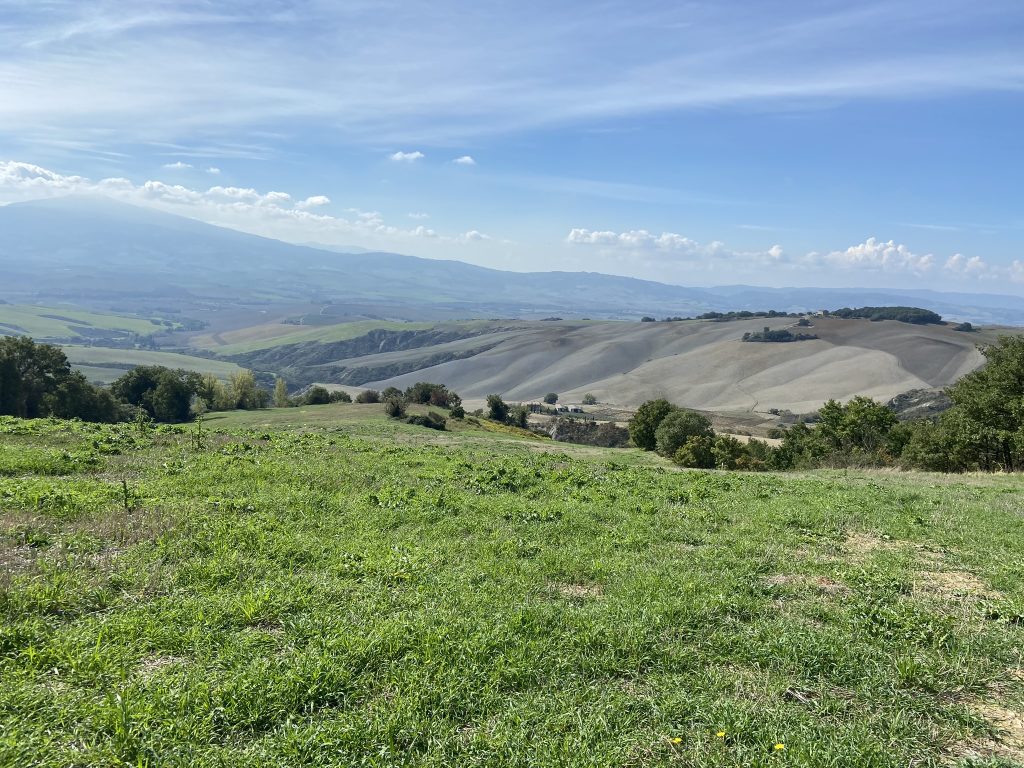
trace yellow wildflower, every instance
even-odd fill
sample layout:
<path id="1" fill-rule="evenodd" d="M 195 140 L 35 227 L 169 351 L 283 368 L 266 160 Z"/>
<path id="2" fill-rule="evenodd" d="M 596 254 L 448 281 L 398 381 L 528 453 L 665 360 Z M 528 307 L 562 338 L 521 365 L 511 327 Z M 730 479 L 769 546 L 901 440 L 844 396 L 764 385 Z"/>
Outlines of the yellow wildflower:
<path id="1" fill-rule="evenodd" d="M 723 740 L 726 736 L 726 732 L 724 731 L 720 731 L 715 735 L 719 738 L 723 738 Z"/>
<path id="2" fill-rule="evenodd" d="M 773 748 L 777 751 L 785 750 L 785 745 L 782 743 L 776 743 Z"/>
<path id="3" fill-rule="evenodd" d="M 675 737 L 671 739 L 671 743 L 676 744 L 680 744 L 683 740 L 679 737 Z"/>

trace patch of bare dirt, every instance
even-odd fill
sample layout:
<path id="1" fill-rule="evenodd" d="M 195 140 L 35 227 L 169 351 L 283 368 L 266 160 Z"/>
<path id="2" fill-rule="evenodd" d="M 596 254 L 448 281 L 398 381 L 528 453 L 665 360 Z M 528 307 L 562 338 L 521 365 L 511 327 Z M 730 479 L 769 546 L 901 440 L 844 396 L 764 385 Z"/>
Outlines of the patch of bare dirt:
<path id="1" fill-rule="evenodd" d="M 851 591 L 847 586 L 826 576 L 812 576 L 801 574 L 774 574 L 764 579 L 765 585 L 771 587 L 790 587 L 815 590 L 822 594 L 829 595 L 838 595 L 847 594 Z"/>
<path id="2" fill-rule="evenodd" d="M 597 584 L 567 583 L 553 583 L 549 586 L 553 591 L 565 598 L 573 600 L 579 600 L 594 599 L 600 597 L 603 593 L 603 588 Z"/>
<path id="3" fill-rule="evenodd" d="M 140 677 L 147 678 L 152 676 L 161 670 L 170 666 L 183 665 L 188 663 L 187 658 L 171 655 L 157 656 L 148 657 L 139 664 L 137 671 Z"/>

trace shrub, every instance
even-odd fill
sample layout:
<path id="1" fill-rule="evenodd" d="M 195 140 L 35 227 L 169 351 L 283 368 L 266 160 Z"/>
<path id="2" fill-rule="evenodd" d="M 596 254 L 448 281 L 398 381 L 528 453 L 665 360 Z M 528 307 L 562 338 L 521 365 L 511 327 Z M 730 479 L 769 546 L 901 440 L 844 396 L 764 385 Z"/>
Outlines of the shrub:
<path id="1" fill-rule="evenodd" d="M 710 421 L 703 415 L 693 411 L 684 409 L 676 409 L 664 417 L 656 429 L 655 436 L 656 451 L 666 457 L 671 458 L 676 455 L 677 451 L 692 438 L 701 437 L 712 439 L 714 435 Z"/>
<path id="2" fill-rule="evenodd" d="M 527 428 L 529 412 L 525 406 L 521 405 L 517 405 L 509 410 L 508 416 L 506 420 L 510 425 L 522 428 Z"/>
<path id="3" fill-rule="evenodd" d="M 305 395 L 305 404 L 310 405 L 316 405 L 331 403 L 331 393 L 324 387 L 318 385 L 310 388 Z"/>
<path id="4" fill-rule="evenodd" d="M 380 394 L 377 390 L 368 389 L 362 391 L 356 396 L 355 401 L 356 403 L 365 404 L 376 403 L 380 402 Z"/>
<path id="5" fill-rule="evenodd" d="M 487 404 L 487 417 L 492 420 L 504 423 L 508 417 L 509 413 L 509 407 L 498 394 L 492 394 L 487 396 L 486 402 Z"/>
<path id="6" fill-rule="evenodd" d="M 713 441 L 711 437 L 706 435 L 694 435 L 689 438 L 672 456 L 674 462 L 683 467 L 709 469 L 715 467 L 715 458 L 713 452 Z"/>
<path id="7" fill-rule="evenodd" d="M 404 400 L 400 397 L 390 396 L 384 401 L 385 413 L 392 418 L 404 418 L 406 415 L 406 405 Z"/>
<path id="8" fill-rule="evenodd" d="M 431 410 L 426 416 L 416 415 L 410 416 L 406 419 L 406 423 L 425 427 L 442 431 L 446 429 L 446 419 L 440 414 Z"/>
<path id="9" fill-rule="evenodd" d="M 558 393 L 551 392 L 544 395 L 543 400 L 546 404 L 552 405 L 556 404 L 559 398 Z"/>
<path id="10" fill-rule="evenodd" d="M 582 403 L 585 405 L 593 405 L 597 403 L 597 399 L 594 395 L 590 393 L 585 393 L 582 399 Z"/>
<path id="11" fill-rule="evenodd" d="M 330 393 L 330 402 L 335 403 L 339 402 L 346 403 L 351 403 L 352 399 L 348 392 L 341 390 L 337 390 Z"/>
<path id="12" fill-rule="evenodd" d="M 465 418 L 466 413 L 464 408 L 461 404 L 455 406 L 450 409 L 450 414 L 451 418 L 460 419 Z"/>

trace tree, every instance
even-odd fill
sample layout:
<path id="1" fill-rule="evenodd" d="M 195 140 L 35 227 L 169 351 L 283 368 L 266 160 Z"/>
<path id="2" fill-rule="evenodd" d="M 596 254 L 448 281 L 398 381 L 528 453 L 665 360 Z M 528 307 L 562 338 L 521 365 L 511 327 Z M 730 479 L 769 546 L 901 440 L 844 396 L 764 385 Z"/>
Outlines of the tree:
<path id="1" fill-rule="evenodd" d="M 636 446 L 644 450 L 654 450 L 656 446 L 655 432 L 663 419 L 677 408 L 665 399 L 658 399 L 643 403 L 637 410 L 628 425 L 631 439 Z"/>
<path id="2" fill-rule="evenodd" d="M 507 417 L 507 421 L 510 425 L 522 428 L 527 428 L 529 412 L 526 407 L 520 404 L 511 408 Z"/>
<path id="3" fill-rule="evenodd" d="M 269 398 L 266 393 L 258 387 L 253 372 L 249 370 L 243 370 L 231 375 L 230 380 L 231 392 L 236 408 L 241 409 L 257 409 L 267 406 Z"/>
<path id="4" fill-rule="evenodd" d="M 594 395 L 590 393 L 585 393 L 582 399 L 582 403 L 585 405 L 593 405 L 597 403 L 597 399 Z"/>
<path id="5" fill-rule="evenodd" d="M 730 435 L 720 435 L 715 438 L 712 450 L 715 468 L 729 470 L 736 469 L 741 459 L 746 452 L 743 444 L 737 439 Z"/>
<path id="6" fill-rule="evenodd" d="M 556 404 L 559 398 L 558 393 L 550 392 L 545 394 L 543 400 L 547 404 L 552 405 Z"/>
<path id="7" fill-rule="evenodd" d="M 192 397 L 205 386 L 204 380 L 195 372 L 169 369 L 163 366 L 138 366 L 111 383 L 111 392 L 120 400 L 139 407 L 154 421 L 172 423 L 189 421 L 192 417 Z"/>
<path id="8" fill-rule="evenodd" d="M 980 469 L 1012 471 L 1024 468 L 1024 336 L 1003 336 L 994 344 L 981 348 L 987 362 L 984 367 L 966 375 L 947 391 L 954 404 L 943 418 L 943 423 L 973 452 L 973 460 Z"/>
<path id="9" fill-rule="evenodd" d="M 34 418 L 47 415 L 43 399 L 48 393 L 52 393 L 71 376 L 71 366 L 62 350 L 55 346 L 46 344 L 36 344 L 29 336 L 0 338 L 0 399 L 1 413 L 28 418 Z"/>
<path id="10" fill-rule="evenodd" d="M 850 400 L 845 406 L 834 400 L 829 400 L 819 411 L 819 420 L 815 433 L 831 452 L 847 455 L 858 454 L 863 456 L 876 455 L 886 446 L 889 432 L 899 422 L 893 411 L 868 397 L 858 396 Z"/>
<path id="11" fill-rule="evenodd" d="M 671 459 L 691 438 L 700 437 L 705 437 L 711 440 L 714 436 L 710 421 L 703 415 L 687 409 L 675 409 L 662 419 L 655 432 L 656 452 Z"/>
<path id="12" fill-rule="evenodd" d="M 487 417 L 492 420 L 504 423 L 509 415 L 509 407 L 498 394 L 492 394 L 487 396 L 486 402 L 488 410 Z"/>
<path id="13" fill-rule="evenodd" d="M 304 399 L 306 405 L 318 405 L 331 403 L 331 393 L 323 386 L 316 385 L 311 387 L 307 391 Z"/>
<path id="14" fill-rule="evenodd" d="M 287 407 L 291 405 L 286 381 L 282 378 L 278 377 L 275 382 L 274 393 L 274 403 L 277 408 Z"/>
<path id="15" fill-rule="evenodd" d="M 335 390 L 330 393 L 330 402 L 333 403 L 341 402 L 346 403 L 351 403 L 352 399 L 348 392 L 341 390 Z"/>
<path id="16" fill-rule="evenodd" d="M 368 389 L 360 392 L 355 398 L 355 402 L 361 404 L 380 403 L 380 394 L 377 390 Z"/>

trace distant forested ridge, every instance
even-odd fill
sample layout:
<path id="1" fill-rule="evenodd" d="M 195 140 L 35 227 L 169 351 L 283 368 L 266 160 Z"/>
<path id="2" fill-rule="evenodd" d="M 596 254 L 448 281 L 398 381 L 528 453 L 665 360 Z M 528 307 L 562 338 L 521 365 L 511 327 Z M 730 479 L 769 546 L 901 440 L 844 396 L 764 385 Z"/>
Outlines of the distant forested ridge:
<path id="1" fill-rule="evenodd" d="M 940 315 L 930 310 L 915 307 L 899 306 L 880 306 L 878 307 L 842 308 L 829 312 L 833 316 L 844 318 L 862 318 L 874 321 L 891 320 L 914 324 L 942 324 L 942 319 Z"/>

